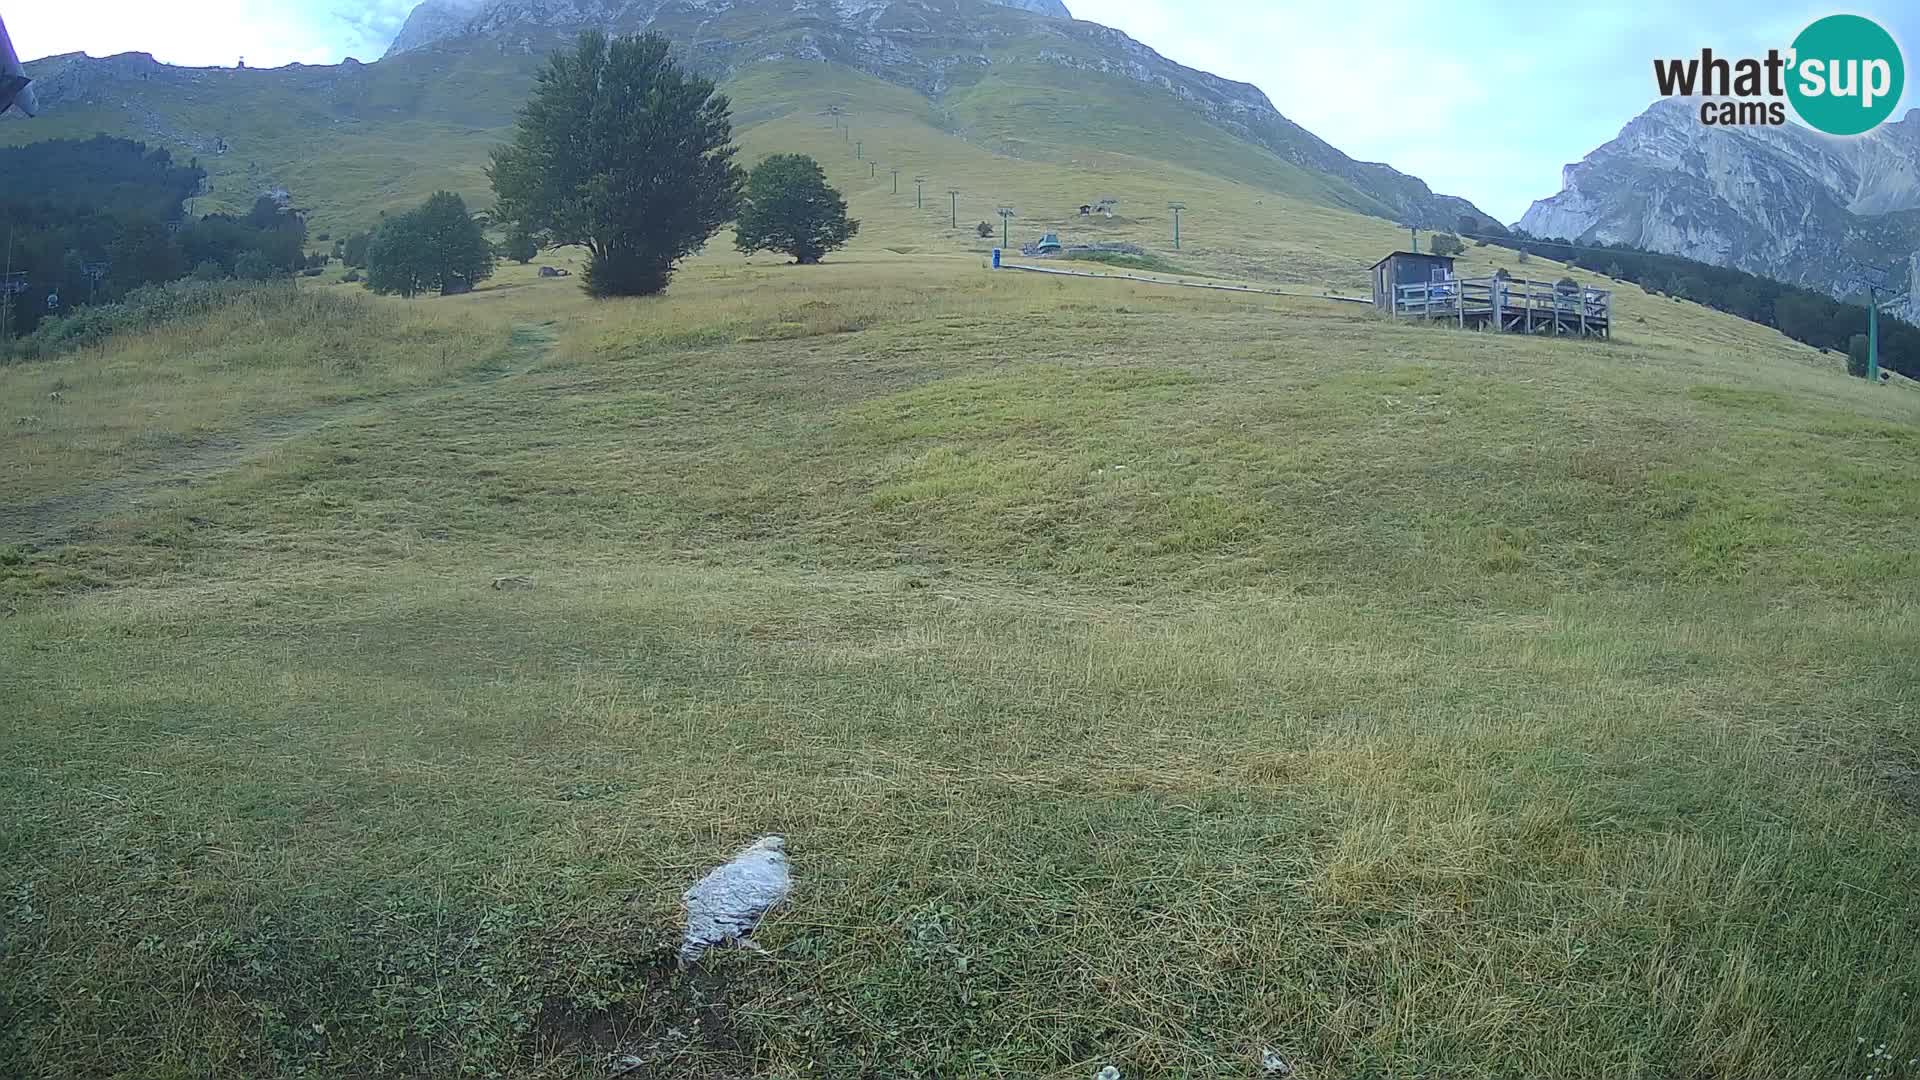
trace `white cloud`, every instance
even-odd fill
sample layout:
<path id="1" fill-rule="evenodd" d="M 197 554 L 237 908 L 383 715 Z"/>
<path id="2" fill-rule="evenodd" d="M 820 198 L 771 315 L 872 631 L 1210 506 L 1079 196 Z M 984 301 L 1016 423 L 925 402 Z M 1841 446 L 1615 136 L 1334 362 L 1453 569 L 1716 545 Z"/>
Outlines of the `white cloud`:
<path id="1" fill-rule="evenodd" d="M 336 63 L 350 55 L 366 61 L 379 57 L 413 6 L 413 0 L 322 0 L 314 4 L 284 0 L 194 0 L 178 5 L 142 0 L 95 0 L 83 6 L 43 1 L 9 6 L 6 24 L 18 50 L 25 59 L 78 51 L 100 56 L 133 51 L 148 52 L 164 62 L 192 66 L 233 66 L 242 56 L 250 66 L 269 67 L 295 62 L 314 64 Z"/>

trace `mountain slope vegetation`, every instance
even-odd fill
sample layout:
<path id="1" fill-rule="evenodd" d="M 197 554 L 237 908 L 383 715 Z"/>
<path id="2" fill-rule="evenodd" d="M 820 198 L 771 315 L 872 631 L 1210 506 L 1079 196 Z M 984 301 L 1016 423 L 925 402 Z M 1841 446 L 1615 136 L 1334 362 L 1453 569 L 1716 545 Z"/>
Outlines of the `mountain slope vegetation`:
<path id="1" fill-rule="evenodd" d="M 471 21 L 375 63 L 259 70 L 178 69 L 136 54 L 103 59 L 60 56 L 28 65 L 47 109 L 39 122 L 0 118 L 0 142 L 110 132 L 201 157 L 218 201 L 242 209 L 262 187 L 276 183 L 294 192 L 322 229 L 364 228 L 379 211 L 410 205 L 442 186 L 478 201 L 485 193 L 479 163 L 509 125 L 543 56 L 585 26 L 664 32 L 690 64 L 719 78 L 734 93 L 743 128 L 768 104 L 752 93 L 764 69 L 809 69 L 818 80 L 784 80 L 792 104 L 818 110 L 833 104 L 831 87 L 903 88 L 931 129 L 1003 153 L 1056 162 L 1115 152 L 1211 174 L 1273 194 L 1450 228 L 1463 213 L 1492 223 L 1465 201 L 1432 194 L 1421 182 L 1380 165 L 1355 162 L 1281 116 L 1257 89 L 1180 67 L 1110 28 L 967 0 L 838 5 L 761 0 L 716 5 L 642 0 L 573 10 L 510 2 L 484 7 Z M 858 99 L 844 104 L 870 113 L 874 103 Z"/>

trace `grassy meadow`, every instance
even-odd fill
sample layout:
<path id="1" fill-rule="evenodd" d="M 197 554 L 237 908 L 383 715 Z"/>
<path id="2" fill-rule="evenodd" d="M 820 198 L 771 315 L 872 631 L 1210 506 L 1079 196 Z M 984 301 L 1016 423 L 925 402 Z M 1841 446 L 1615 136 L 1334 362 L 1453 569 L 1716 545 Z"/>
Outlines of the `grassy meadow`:
<path id="1" fill-rule="evenodd" d="M 1910 545 L 1920 508 L 1920 393 L 1846 379 L 1837 360 L 1688 303 L 1624 293 L 1615 343 L 1556 342 L 1387 323 L 1352 304 L 984 271 L 978 255 L 890 251 L 933 244 L 908 203 L 819 268 L 710 252 L 656 300 L 591 304 L 573 282 L 510 266 L 472 296 L 401 303 L 325 285 L 0 373 L 0 822 L 0 1057 L 26 1076 L 604 1076 L 636 1057 L 643 1077 L 837 1076 L 1250 1077 L 1270 1050 L 1304 1076 L 1920 1076 L 1920 710 L 1920 564 Z M 757 937 L 769 955 L 724 951 L 687 973 L 672 966 L 682 888 L 767 832 L 786 835 L 798 890 Z M 1326 265 L 1361 265 L 1391 226 L 1299 208 Z M 1294 235 L 1235 252 L 1158 253 L 1227 275 L 1305 241 Z"/>

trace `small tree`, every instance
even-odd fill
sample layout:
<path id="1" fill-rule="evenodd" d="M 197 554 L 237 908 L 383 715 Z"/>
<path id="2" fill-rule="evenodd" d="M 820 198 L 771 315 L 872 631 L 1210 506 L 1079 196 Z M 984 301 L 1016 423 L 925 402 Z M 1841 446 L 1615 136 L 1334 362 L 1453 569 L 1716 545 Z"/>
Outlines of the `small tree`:
<path id="1" fill-rule="evenodd" d="M 424 243 L 424 236 L 418 216 L 414 211 L 387 217 L 373 234 L 367 246 L 366 278 L 369 288 L 381 294 L 396 294 L 410 298 L 427 289 L 425 262 L 420 256 Z"/>
<path id="2" fill-rule="evenodd" d="M 427 249 L 428 280 L 433 287 L 444 289 L 457 282 L 473 285 L 492 276 L 496 259 L 492 247 L 485 239 L 481 226 L 468 211 L 463 199 L 456 193 L 441 191 L 431 196 L 416 213 L 420 215 Z"/>
<path id="3" fill-rule="evenodd" d="M 977 236 L 984 239 L 989 239 L 993 237 L 996 231 L 992 225 L 983 221 L 978 224 L 975 229 Z"/>
<path id="4" fill-rule="evenodd" d="M 1870 340 L 1867 334 L 1853 334 L 1849 340 L 1847 351 L 1847 370 L 1850 375 L 1860 378 L 1867 378 Z"/>
<path id="5" fill-rule="evenodd" d="M 502 253 L 508 258 L 522 265 L 529 263 L 539 252 L 538 246 L 528 231 L 523 226 L 516 226 L 509 231 L 503 245 Z"/>
<path id="6" fill-rule="evenodd" d="M 846 202 L 839 192 L 829 185 L 817 161 L 803 154 L 779 154 L 769 157 L 753 169 L 746 184 L 745 200 L 736 227 L 736 246 L 745 255 L 766 249 L 787 252 L 803 265 L 818 263 L 827 252 L 844 246 L 858 232 L 859 222 L 848 218 Z"/>
<path id="7" fill-rule="evenodd" d="M 497 197 L 496 215 L 560 245 L 581 244 L 591 253 L 585 286 L 595 296 L 654 294 L 666 288 L 677 262 L 702 247 L 736 213 L 745 173 L 732 161 L 730 105 L 709 80 L 683 71 L 670 57 L 667 39 L 656 34 L 609 38 L 597 31 L 582 32 L 575 49 L 554 54 L 518 119 L 512 142 L 495 150 L 487 172 Z"/>
<path id="8" fill-rule="evenodd" d="M 368 283 L 376 292 L 412 296 L 420 292 L 474 284 L 492 275 L 495 255 L 459 195 L 445 191 L 434 193 L 420 208 L 386 219 L 368 249 Z"/>
<path id="9" fill-rule="evenodd" d="M 1465 247 L 1459 237 L 1449 233 L 1436 233 L 1431 236 L 1429 245 L 1431 253 L 1437 256 L 1455 256 L 1464 251 Z"/>
<path id="10" fill-rule="evenodd" d="M 226 277 L 225 270 L 218 261 L 206 260 L 197 264 L 192 271 L 192 277 L 197 280 L 204 281 L 219 281 Z"/>
<path id="11" fill-rule="evenodd" d="M 1516 256 L 1516 262 L 1523 265 L 1530 262 L 1530 254 L 1524 250 L 1519 250 Z"/>

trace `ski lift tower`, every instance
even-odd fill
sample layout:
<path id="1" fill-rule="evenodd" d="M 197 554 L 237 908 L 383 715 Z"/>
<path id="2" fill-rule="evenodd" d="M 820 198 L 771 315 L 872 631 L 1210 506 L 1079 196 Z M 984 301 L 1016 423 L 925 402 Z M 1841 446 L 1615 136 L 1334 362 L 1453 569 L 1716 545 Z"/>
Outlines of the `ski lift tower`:
<path id="1" fill-rule="evenodd" d="M 1869 299 L 1869 343 L 1866 374 L 1869 382 L 1876 385 L 1880 382 L 1880 366 L 1878 362 L 1878 316 L 1883 308 L 1896 306 L 1906 301 L 1909 295 L 1905 293 L 1882 300 L 1882 294 L 1889 291 L 1889 272 L 1886 268 L 1876 267 L 1857 268 L 1856 285 L 1867 292 Z"/>
<path id="2" fill-rule="evenodd" d="M 9 270 L 0 276 L 0 343 L 4 343 L 11 339 L 13 328 L 13 315 L 16 304 L 16 297 L 26 292 L 30 286 L 27 271 L 13 271 Z M 8 265 L 12 262 L 9 256 Z"/>
<path id="3" fill-rule="evenodd" d="M 105 260 L 83 262 L 83 273 L 90 279 L 89 304 L 93 303 L 96 295 L 99 282 L 108 272 L 111 264 Z"/>

